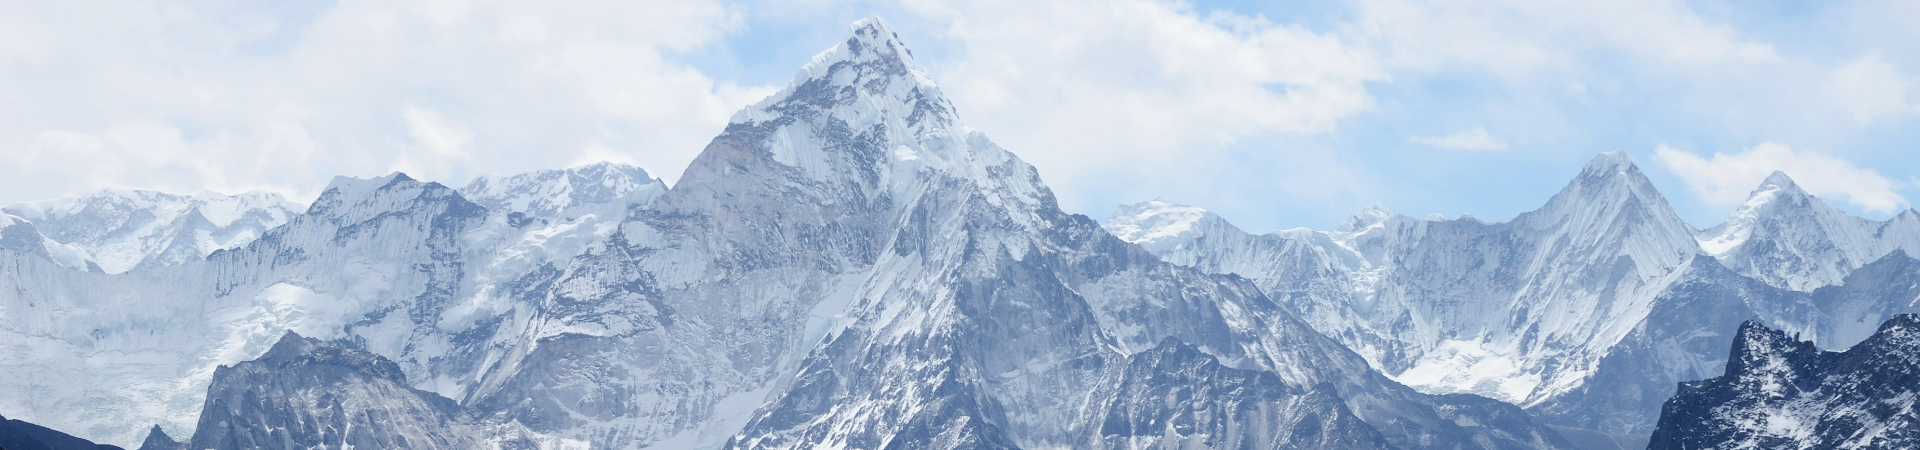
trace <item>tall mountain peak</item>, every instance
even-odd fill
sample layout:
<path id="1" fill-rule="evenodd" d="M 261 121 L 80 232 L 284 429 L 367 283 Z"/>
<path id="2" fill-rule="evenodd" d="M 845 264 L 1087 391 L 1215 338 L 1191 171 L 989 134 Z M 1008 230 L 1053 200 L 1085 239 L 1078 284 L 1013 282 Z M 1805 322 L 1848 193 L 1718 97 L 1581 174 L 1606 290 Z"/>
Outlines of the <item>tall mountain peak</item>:
<path id="1" fill-rule="evenodd" d="M 1598 154 L 1587 163 L 1583 170 L 1583 174 L 1623 173 L 1628 170 L 1638 170 L 1628 154 L 1622 151 L 1613 151 Z"/>
<path id="2" fill-rule="evenodd" d="M 1683 221 L 1645 175 L 1623 151 L 1600 153 L 1587 163 L 1579 176 L 1557 193 L 1540 209 L 1522 214 L 1514 222 L 1533 229 L 1554 229 L 1591 239 L 1621 233 L 1629 233 L 1658 243 L 1652 247 L 1630 246 L 1632 250 L 1651 258 L 1635 258 L 1643 264 L 1662 259 L 1662 266 L 1671 267 L 1688 258 L 1697 248 L 1694 238 L 1694 230 Z"/>
<path id="3" fill-rule="evenodd" d="M 1783 204 L 1806 207 L 1818 201 L 1795 182 L 1792 178 L 1782 171 L 1774 171 L 1757 187 L 1750 193 L 1749 198 L 1736 212 L 1736 217 L 1742 213 L 1762 208 L 1770 205 Z"/>
<path id="4" fill-rule="evenodd" d="M 1797 185 L 1784 171 L 1775 170 L 1767 177 L 1762 182 L 1761 188 L 1773 187 L 1798 189 Z"/>
<path id="5" fill-rule="evenodd" d="M 837 45 L 814 56 L 783 90 L 736 114 L 730 122 L 740 124 L 769 120 L 804 109 L 821 109 L 836 117 L 865 120 L 849 121 L 849 125 L 883 119 L 872 115 L 846 115 L 837 110 L 847 106 L 865 106 L 885 112 L 903 113 L 903 117 L 916 124 L 923 119 L 939 119 L 938 125 L 952 124 L 954 118 L 953 108 L 941 95 L 937 85 L 914 60 L 910 50 L 902 43 L 897 34 L 878 17 L 868 16 L 853 23 L 847 37 Z"/>
<path id="6" fill-rule="evenodd" d="M 1619 186 L 1631 189 L 1636 193 L 1658 195 L 1644 174 L 1626 153 L 1619 151 L 1599 153 L 1583 167 L 1581 174 L 1561 194 L 1580 186 Z"/>
<path id="7" fill-rule="evenodd" d="M 1776 171 L 1762 181 L 1724 223 L 1696 233 L 1701 248 L 1728 267 L 1777 287 L 1805 292 L 1840 282 L 1851 270 L 1883 257 L 1895 249 L 1920 250 L 1920 223 L 1911 216 L 1896 217 L 1885 221 L 1874 221 L 1847 214 L 1806 191 L 1783 172 Z"/>
<path id="8" fill-rule="evenodd" d="M 950 178 L 964 180 L 992 193 L 989 197 L 1031 207 L 1052 201 L 1051 194 L 1039 182 L 1037 171 L 978 132 L 960 123 L 957 113 L 891 28 L 878 18 L 869 17 L 853 23 L 846 38 L 813 58 L 786 88 L 735 114 L 728 127 L 689 168 L 671 195 L 662 198 L 669 209 L 683 202 L 701 203 L 715 191 L 735 191 L 763 181 L 768 186 L 811 185 L 831 203 L 865 203 L 913 197 L 921 181 Z M 749 183 L 741 175 L 758 180 Z"/>
<path id="9" fill-rule="evenodd" d="M 1376 203 L 1346 220 L 1337 230 L 1341 232 L 1356 232 L 1384 222 L 1396 214 L 1382 204 Z"/>

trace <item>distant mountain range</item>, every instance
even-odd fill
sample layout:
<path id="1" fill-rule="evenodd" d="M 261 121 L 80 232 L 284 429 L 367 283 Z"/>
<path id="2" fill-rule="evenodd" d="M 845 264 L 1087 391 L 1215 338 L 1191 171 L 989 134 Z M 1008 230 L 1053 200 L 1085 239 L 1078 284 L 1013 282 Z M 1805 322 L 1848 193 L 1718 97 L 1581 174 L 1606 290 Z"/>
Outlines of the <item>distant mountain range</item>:
<path id="1" fill-rule="evenodd" d="M 1034 168 L 967 125 L 887 24 L 869 16 L 774 95 L 739 112 L 671 188 L 638 168 L 610 163 L 478 179 L 458 189 L 396 173 L 372 179 L 337 178 L 306 208 L 266 194 L 184 196 L 129 190 L 0 208 L 0 365 L 0 413 L 65 433 L 94 441 L 136 448 L 713 448 L 746 449 L 1017 448 L 1620 449 L 1744 434 L 1712 404 L 1751 385 L 1697 380 L 1761 370 L 1725 350 L 1764 323 L 1831 349 L 1879 341 L 1920 308 L 1920 213 L 1874 222 L 1835 211 L 1776 173 L 1728 223 L 1703 231 L 1683 223 L 1625 154 L 1600 154 L 1545 206 L 1509 221 L 1418 219 L 1369 208 L 1336 230 L 1248 234 L 1200 208 L 1151 202 L 1122 207 L 1103 223 L 1062 211 Z M 1912 406 L 1916 399 L 1863 390 L 1842 400 Z M 1841 378 L 1850 365 L 1818 361 L 1820 381 Z M 1779 404 L 1763 398 L 1738 404 L 1757 412 Z"/>
<path id="2" fill-rule="evenodd" d="M 1920 247 L 1920 214 L 1910 210 L 1882 223 L 1849 216 L 1812 197 L 1779 172 L 1769 177 L 1727 223 L 1702 231 L 1684 224 L 1624 153 L 1601 154 L 1544 207 L 1498 224 L 1472 219 L 1415 219 L 1374 207 L 1360 213 L 1334 231 L 1290 230 L 1254 236 L 1199 208 L 1155 202 L 1122 206 L 1103 225 L 1111 232 L 1175 264 L 1248 277 L 1270 297 L 1295 308 L 1315 328 L 1366 357 L 1372 366 L 1422 391 L 1472 393 L 1522 405 L 1551 424 L 1619 433 L 1650 433 L 1661 406 L 1680 382 L 1710 377 L 1725 365 L 1724 351 L 1740 323 L 1752 320 L 1797 332 L 1830 349 L 1859 343 L 1895 313 L 1920 312 L 1920 266 L 1906 251 Z"/>

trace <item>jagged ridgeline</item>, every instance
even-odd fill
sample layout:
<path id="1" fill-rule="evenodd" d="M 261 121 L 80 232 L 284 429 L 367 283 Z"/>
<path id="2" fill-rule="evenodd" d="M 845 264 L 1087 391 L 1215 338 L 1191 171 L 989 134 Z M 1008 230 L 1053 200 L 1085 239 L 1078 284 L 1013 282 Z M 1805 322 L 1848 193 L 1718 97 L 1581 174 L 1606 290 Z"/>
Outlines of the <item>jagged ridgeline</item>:
<path id="1" fill-rule="evenodd" d="M 8 344 L 36 352 L 3 354 L 6 365 L 45 375 L 0 381 L 0 407 L 95 439 L 132 445 L 159 429 L 201 445 L 372 443 L 444 448 L 527 444 L 605 448 L 1015 448 L 1075 447 L 1087 442 L 1360 442 L 1404 448 L 1546 448 L 1561 438 L 1512 407 L 1477 399 L 1428 396 L 1392 382 L 1241 279 L 1172 265 L 1111 236 L 1086 217 L 1062 213 L 1032 167 L 966 126 L 890 29 L 872 17 L 856 23 L 846 40 L 816 57 L 785 90 L 739 113 L 671 189 L 632 168 L 596 167 L 485 179 L 459 190 L 402 176 L 336 180 L 311 207 L 251 242 L 201 259 L 108 275 L 65 268 L 36 251 L 1 254 Z M 1255 388 L 1261 397 L 1230 400 L 1263 414 L 1139 410 L 1150 403 L 1123 395 L 1096 409 L 1092 393 L 1188 388 L 1183 385 L 1147 386 L 1153 372 L 1191 366 L 1133 363 L 1165 340 L 1191 347 L 1223 376 L 1192 379 L 1229 393 Z M 1211 425 L 1155 427 L 1152 419 L 1109 438 L 1107 427 L 1079 426 L 1123 403 L 1129 413 Z M 287 330 L 317 340 L 288 343 Z"/>
<path id="2" fill-rule="evenodd" d="M 1336 231 L 1249 236 L 1198 210 L 1151 204 L 1102 223 L 1062 211 L 1034 168 L 968 126 L 892 30 L 871 16 L 814 59 L 782 91 L 737 113 L 671 188 L 638 168 L 609 164 L 481 178 L 459 189 L 395 174 L 371 179 L 337 178 L 311 206 L 193 200 L 134 202 L 131 193 L 9 209 L 0 225 L 0 365 L 21 375 L 0 378 L 0 411 L 96 442 L 147 448 L 646 448 L 673 449 L 1278 448 L 1521 449 L 1634 447 L 1633 437 L 1577 428 L 1644 433 L 1675 383 L 1691 379 L 1722 356 L 1692 358 L 1744 320 L 1816 317 L 1804 330 L 1839 341 L 1867 336 L 1832 317 L 1878 321 L 1905 290 L 1869 289 L 1914 273 L 1899 244 L 1792 249 L 1812 267 L 1846 266 L 1796 284 L 1793 270 L 1766 272 L 1760 242 L 1806 243 L 1807 238 L 1775 238 L 1771 209 L 1754 207 L 1748 224 L 1699 232 L 1679 221 L 1625 155 L 1603 154 L 1545 208 L 1508 223 L 1415 220 L 1374 210 Z M 1837 233 L 1879 223 L 1841 221 Z"/>
<path id="3" fill-rule="evenodd" d="M 1874 334 L 1843 352 L 1820 351 L 1814 344 L 1753 322 L 1744 323 L 1735 337 L 1724 376 L 1682 384 L 1677 396 L 1666 402 L 1649 449 L 1831 448 L 1836 449 L 1920 449 L 1920 413 L 1915 412 L 1920 396 L 1920 315 L 1900 314 L 1882 324 Z"/>
<path id="4" fill-rule="evenodd" d="M 1910 210 L 1883 222 L 1850 216 L 1809 195 L 1781 172 L 1769 176 L 1727 223 L 1701 231 L 1683 223 L 1626 154 L 1599 155 L 1543 207 L 1505 222 L 1490 223 L 1469 217 L 1415 219 L 1374 206 L 1332 231 L 1288 230 L 1254 236 L 1199 208 L 1155 201 L 1120 207 L 1103 225 L 1114 234 L 1178 265 L 1247 277 L 1269 297 L 1294 309 L 1314 328 L 1345 344 L 1391 377 L 1426 392 L 1477 394 L 1521 405 L 1552 425 L 1644 436 L 1653 429 L 1662 404 L 1680 383 L 1715 376 L 1724 366 L 1733 331 L 1748 319 L 1801 333 L 1825 348 L 1843 348 L 1867 338 L 1877 324 L 1901 312 L 1920 312 L 1920 266 L 1909 254 L 1920 249 L 1920 215 Z"/>

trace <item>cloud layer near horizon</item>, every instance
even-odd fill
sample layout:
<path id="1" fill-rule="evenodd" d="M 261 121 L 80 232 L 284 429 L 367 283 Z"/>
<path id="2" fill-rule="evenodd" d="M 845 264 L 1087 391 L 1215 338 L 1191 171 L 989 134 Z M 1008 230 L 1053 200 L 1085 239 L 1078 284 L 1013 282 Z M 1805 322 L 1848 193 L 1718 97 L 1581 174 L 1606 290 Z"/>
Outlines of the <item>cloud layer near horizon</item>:
<path id="1" fill-rule="evenodd" d="M 1495 219 L 1533 207 L 1597 151 L 1626 150 L 1658 163 L 1657 182 L 1695 194 L 1677 202 L 1691 221 L 1712 221 L 1727 210 L 1727 192 L 1748 190 L 1764 176 L 1745 169 L 1777 143 L 1798 161 L 1833 161 L 1836 167 L 1880 167 L 1886 183 L 1827 191 L 1842 206 L 1870 214 L 1904 206 L 1917 161 L 1900 143 L 1915 137 L 1914 74 L 1920 61 L 1920 7 L 1894 2 L 1843 2 L 1790 12 L 1774 5 L 1636 0 L 1598 4 L 1579 2 L 1360 0 L 1320 6 L 1141 0 L 1031 2 L 938 0 L 773 2 L 704 0 L 535 4 L 465 0 L 284 2 L 261 5 L 189 1 L 125 0 L 106 6 L 49 2 L 0 4 L 0 96 L 13 106 L 0 111 L 0 204 L 115 186 L 188 191 L 272 190 L 306 200 L 335 174 L 369 176 L 397 170 L 456 185 L 480 173 L 507 173 L 607 160 L 635 163 L 670 181 L 738 109 L 772 92 L 796 66 L 770 69 L 747 60 L 773 52 L 795 61 L 831 45 L 850 19 L 875 11 L 899 28 L 969 123 L 1037 165 L 1068 209 L 1101 217 L 1110 205 L 1157 197 L 1206 206 L 1256 230 L 1295 225 L 1327 226 L 1361 205 L 1384 203 L 1412 213 L 1467 210 Z M 1668 142 L 1717 156 L 1708 159 L 1657 145 Z M 1824 175 L 1795 175 L 1811 188 Z"/>

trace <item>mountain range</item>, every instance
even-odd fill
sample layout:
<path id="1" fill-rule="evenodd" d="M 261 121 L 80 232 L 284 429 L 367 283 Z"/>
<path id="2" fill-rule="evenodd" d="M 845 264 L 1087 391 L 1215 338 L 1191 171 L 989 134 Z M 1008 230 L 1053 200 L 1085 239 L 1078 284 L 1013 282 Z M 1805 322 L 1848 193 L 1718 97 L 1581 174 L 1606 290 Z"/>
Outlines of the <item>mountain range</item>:
<path id="1" fill-rule="evenodd" d="M 1284 448 L 1601 449 L 1643 447 L 1679 383 L 1716 376 L 1742 323 L 1767 323 L 1832 349 L 1869 340 L 1883 321 L 1916 310 L 1920 213 L 1878 222 L 1847 216 L 1776 174 L 1727 223 L 1704 231 L 1685 224 L 1624 153 L 1600 154 L 1543 207 L 1508 221 L 1414 219 L 1373 207 L 1334 230 L 1250 234 L 1199 208 L 1151 202 L 1122 207 L 1104 222 L 1062 211 L 1034 168 L 969 126 L 888 25 L 871 16 L 853 24 L 845 40 L 813 58 L 783 90 L 737 113 L 671 187 L 639 168 L 611 163 L 477 179 L 458 189 L 396 173 L 369 179 L 338 177 L 305 208 L 266 194 L 180 196 L 144 191 L 121 191 L 0 208 L 0 366 L 0 413 L 97 442 L 149 449 L 294 447 L 521 448 Z"/>
<path id="2" fill-rule="evenodd" d="M 1617 433 L 1650 433 L 1663 403 L 1680 382 L 1707 378 L 1722 369 L 1733 330 L 1748 319 L 1794 331 L 1829 349 L 1860 343 L 1893 314 L 1920 311 L 1915 261 L 1905 252 L 1920 243 L 1920 215 L 1911 210 L 1880 223 L 1847 215 L 1813 197 L 1780 172 L 1769 176 L 1727 223 L 1701 231 L 1684 224 L 1624 153 L 1598 155 L 1543 207 L 1506 222 L 1488 223 L 1469 217 L 1416 219 L 1375 207 L 1358 214 L 1333 231 L 1289 230 L 1254 236 L 1199 208 L 1154 201 L 1119 207 L 1103 225 L 1114 234 L 1176 264 L 1248 277 L 1270 297 L 1301 312 L 1312 326 L 1366 357 L 1371 365 L 1398 381 L 1428 392 L 1474 393 L 1523 406 L 1551 424 Z"/>

